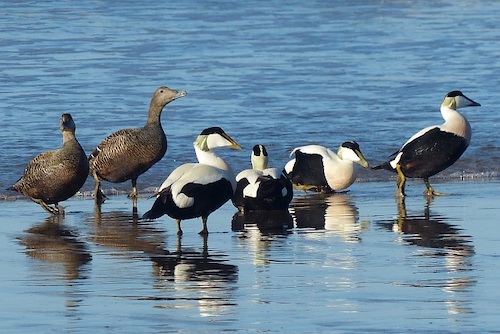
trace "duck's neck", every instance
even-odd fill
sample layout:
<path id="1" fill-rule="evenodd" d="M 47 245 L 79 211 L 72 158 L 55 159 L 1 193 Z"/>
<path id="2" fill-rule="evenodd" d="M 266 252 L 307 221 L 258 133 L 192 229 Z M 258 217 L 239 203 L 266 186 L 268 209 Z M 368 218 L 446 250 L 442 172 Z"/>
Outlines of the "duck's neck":
<path id="1" fill-rule="evenodd" d="M 76 139 L 74 132 L 70 131 L 62 131 L 63 145 L 63 146 L 68 143 L 71 142 L 75 141 Z"/>
<path id="2" fill-rule="evenodd" d="M 252 162 L 252 169 L 262 171 L 266 169 L 267 167 L 267 160 L 263 159 L 260 159 L 252 157 L 251 164 Z"/>
<path id="3" fill-rule="evenodd" d="M 449 132 L 451 132 L 464 138 L 469 142 L 471 138 L 471 127 L 467 119 L 460 113 L 456 110 L 445 106 L 441 106 L 440 110 L 443 118 L 446 122 L 440 127 Z"/>
<path id="4" fill-rule="evenodd" d="M 146 125 L 151 125 L 149 124 L 156 125 L 160 125 L 161 127 L 161 117 L 160 117 L 164 106 L 163 106 L 156 104 L 154 100 L 150 102 L 150 106 L 148 112 L 148 116 Z"/>
<path id="5" fill-rule="evenodd" d="M 214 151 L 210 150 L 206 151 L 204 151 L 199 148 L 195 146 L 195 150 L 197 158 L 199 163 L 206 164 L 225 170 L 231 170 L 230 166 L 220 157 L 216 155 Z"/>

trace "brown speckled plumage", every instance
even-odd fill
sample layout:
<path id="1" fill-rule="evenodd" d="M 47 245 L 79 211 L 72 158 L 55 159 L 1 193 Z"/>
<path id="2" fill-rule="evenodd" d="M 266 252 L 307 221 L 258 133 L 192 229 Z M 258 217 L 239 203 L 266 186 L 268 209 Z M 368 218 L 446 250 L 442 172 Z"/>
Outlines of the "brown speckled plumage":
<path id="1" fill-rule="evenodd" d="M 63 146 L 59 149 L 42 153 L 31 160 L 25 170 L 24 175 L 11 187 L 40 205 L 46 210 L 54 214 L 60 213 L 62 209 L 59 207 L 58 203 L 67 199 L 74 195 L 84 184 L 89 172 L 89 164 L 85 153 L 75 136 L 75 132 L 76 126 L 70 114 L 63 114 L 61 117 L 61 128 L 63 140 Z M 52 207 L 48 204 L 56 204 Z"/>
<path id="2" fill-rule="evenodd" d="M 161 124 L 160 118 L 163 108 L 170 102 L 187 94 L 185 91 L 178 91 L 162 86 L 157 89 L 153 95 L 148 112 L 148 118 L 145 126 L 140 128 L 128 129 L 122 129 L 112 134 L 102 141 L 92 153 L 89 158 L 90 170 L 90 175 L 94 178 L 96 183 L 94 193 L 97 203 L 102 203 L 104 196 L 100 189 L 100 181 L 105 180 L 114 183 L 120 183 L 128 180 L 132 181 L 132 191 L 128 197 L 137 198 L 138 193 L 136 187 L 137 178 L 162 158 L 166 152 L 167 148 L 167 140 Z"/>

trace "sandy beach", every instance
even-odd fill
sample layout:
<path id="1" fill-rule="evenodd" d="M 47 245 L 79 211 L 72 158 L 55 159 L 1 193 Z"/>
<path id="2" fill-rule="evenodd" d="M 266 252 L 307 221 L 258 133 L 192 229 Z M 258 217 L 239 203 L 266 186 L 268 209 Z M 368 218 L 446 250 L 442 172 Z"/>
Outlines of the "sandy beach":
<path id="1" fill-rule="evenodd" d="M 73 332 L 97 331 L 111 328 L 124 333 L 138 327 L 145 332 L 249 331 L 290 332 L 406 331 L 419 327 L 424 332 L 489 332 L 498 328 L 497 305 L 500 290 L 497 267 L 499 234 L 496 226 L 499 214 L 499 180 L 480 180 L 470 181 L 442 180 L 435 183 L 435 188 L 450 195 L 429 200 L 420 194 L 424 186 L 415 180 L 409 183 L 404 204 L 394 198 L 394 183 L 384 182 L 355 183 L 347 194 L 323 195 L 296 193 L 290 215 L 235 217 L 236 209 L 228 203 L 209 217 L 210 234 L 206 240 L 197 234 L 202 225 L 199 220 L 185 221 L 183 239 L 177 239 L 174 221 L 166 216 L 151 222 L 141 222 L 132 212 L 131 201 L 122 195 L 109 197 L 99 213 L 90 197 L 73 198 L 65 202 L 66 215 L 58 221 L 53 219 L 37 205 L 26 200 L 2 201 L 1 235 L 0 246 L 2 267 L 0 296 L 3 300 L 0 327 L 1 331 L 12 332 L 29 330 Z M 138 204 L 138 217 L 148 209 L 153 199 L 140 198 Z"/>

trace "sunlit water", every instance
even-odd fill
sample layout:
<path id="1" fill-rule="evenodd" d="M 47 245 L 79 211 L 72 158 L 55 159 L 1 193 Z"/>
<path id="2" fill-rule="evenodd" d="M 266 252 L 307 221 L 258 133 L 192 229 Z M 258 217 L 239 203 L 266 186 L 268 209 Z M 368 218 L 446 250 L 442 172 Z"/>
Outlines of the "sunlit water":
<path id="1" fill-rule="evenodd" d="M 235 210 L 228 204 L 209 221 L 212 232 L 205 246 L 196 233 L 200 222 L 186 223 L 187 235 L 179 243 L 169 218 L 146 224 L 132 215 L 129 201 L 120 195 L 96 213 L 90 198 L 70 199 L 67 217 L 56 225 L 40 208 L 7 189 L 21 176 L 28 161 L 40 152 L 60 147 L 59 116 L 68 112 L 75 118 L 78 139 L 88 154 L 104 138 L 117 129 L 142 126 L 153 90 L 162 85 L 188 91 L 188 96 L 168 104 L 161 118 L 170 144 L 165 158 L 138 179 L 140 192 L 152 192 L 176 165 L 195 159 L 191 142 L 204 127 L 219 125 L 245 148 L 241 152 L 222 152 L 236 171 L 248 167 L 250 148 L 258 142 L 267 145 L 273 166 L 282 167 L 293 147 L 314 142 L 335 149 L 345 140 L 357 140 L 370 164 L 381 162 L 420 128 L 442 122 L 438 107 L 447 91 L 458 89 L 483 106 L 463 110 L 473 127 L 472 144 L 458 162 L 438 177 L 450 179 L 479 179 L 472 186 L 497 196 L 500 156 L 496 99 L 499 83 L 500 4 L 495 1 L 443 1 L 435 2 L 377 1 L 327 2 L 323 1 L 201 2 L 30 2 L 0 1 L 0 93 L 0 143 L 3 155 L 0 165 L 0 197 L 12 200 L 2 202 L 2 289 L 2 326 L 10 332 L 43 331 L 85 332 L 93 330 L 138 331 L 268 331 L 272 332 L 371 331 L 483 332 L 497 329 L 498 274 L 489 269 L 496 266 L 495 235 L 489 235 L 498 214 L 497 204 L 486 194 L 480 208 L 474 207 L 458 185 L 450 187 L 460 195 L 427 203 L 418 194 L 423 186 L 417 182 L 408 192 L 418 197 L 404 206 L 394 200 L 391 174 L 361 169 L 359 181 L 346 196 L 297 195 L 288 216 L 233 217 Z M 128 183 L 103 185 L 107 193 L 128 193 Z M 142 214 L 152 202 L 141 198 L 138 209 Z M 81 191 L 85 196 L 93 189 L 90 178 Z"/>

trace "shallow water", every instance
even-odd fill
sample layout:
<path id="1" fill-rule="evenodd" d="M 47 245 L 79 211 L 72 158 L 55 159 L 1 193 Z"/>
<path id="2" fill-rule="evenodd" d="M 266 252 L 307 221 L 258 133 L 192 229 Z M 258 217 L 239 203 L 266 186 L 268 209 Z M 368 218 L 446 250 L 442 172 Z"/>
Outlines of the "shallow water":
<path id="1" fill-rule="evenodd" d="M 110 197 L 101 210 L 96 209 L 91 198 L 77 198 L 67 201 L 66 216 L 58 221 L 41 212 L 38 206 L 26 201 L 6 201 L 1 204 L 3 219 L 0 234 L 2 297 L 0 329 L 7 332 L 102 332 L 272 332 L 364 332 L 481 333 L 497 331 L 499 294 L 497 217 L 500 213 L 498 205 L 498 182 L 450 181 L 439 185 L 439 189 L 450 194 L 430 201 L 419 195 L 420 187 L 410 186 L 406 203 L 396 201 L 393 195 L 394 184 L 386 182 L 357 183 L 348 194 L 321 195 L 297 193 L 289 213 L 239 217 L 235 208 L 228 203 L 209 218 L 210 234 L 206 240 L 195 233 L 202 227 L 199 220 L 184 221 L 184 236 L 178 239 L 174 221 L 166 216 L 151 223 L 140 221 L 132 211 L 130 201 L 123 195 Z M 139 216 L 148 209 L 152 200 L 141 199 L 138 203 Z"/>
<path id="2" fill-rule="evenodd" d="M 183 3 L 103 2 L 1 1 L 0 32 L 1 147 L 0 199 L 0 208 L 1 295 L 0 329 L 9 332 L 87 332 L 91 331 L 144 332 L 399 332 L 416 331 L 437 333 L 492 332 L 498 329 L 497 236 L 499 151 L 496 99 L 500 53 L 500 5 L 495 1 L 449 1 L 434 2 L 384 1 L 331 2 L 273 1 L 254 3 L 208 1 Z M 222 153 L 237 171 L 248 167 L 251 147 L 258 142 L 267 145 L 273 167 L 283 166 L 292 147 L 315 142 L 336 149 L 344 140 L 357 140 L 371 165 L 382 161 L 420 128 L 442 122 L 438 107 L 447 91 L 459 89 L 483 106 L 463 110 L 473 127 L 472 143 L 459 162 L 433 179 L 437 189 L 455 194 L 426 203 L 421 182 L 409 182 L 406 207 L 394 199 L 392 174 L 363 170 L 347 195 L 324 196 L 297 194 L 289 213 L 269 216 L 234 216 L 236 210 L 228 203 L 209 219 L 210 237 L 205 241 L 195 233 L 202 227 L 198 221 L 185 222 L 185 236 L 179 241 L 170 218 L 145 223 L 131 213 L 131 203 L 122 195 L 130 190 L 130 184 L 102 184 L 109 195 L 116 192 L 98 213 L 88 196 L 67 200 L 67 216 L 55 223 L 37 205 L 6 189 L 20 177 L 28 161 L 39 153 L 60 146 L 59 116 L 71 112 L 77 125 L 77 136 L 87 153 L 114 130 L 143 125 L 152 93 L 160 84 L 188 91 L 188 96 L 168 104 L 161 118 L 170 143 L 166 157 L 138 179 L 140 193 L 152 192 L 176 165 L 194 160 L 192 141 L 205 126 L 222 126 L 245 150 Z M 149 209 L 152 200 L 139 199 L 138 215 Z M 88 195 L 93 187 L 89 178 L 81 193 Z"/>

